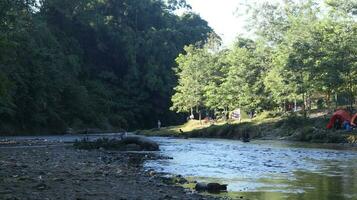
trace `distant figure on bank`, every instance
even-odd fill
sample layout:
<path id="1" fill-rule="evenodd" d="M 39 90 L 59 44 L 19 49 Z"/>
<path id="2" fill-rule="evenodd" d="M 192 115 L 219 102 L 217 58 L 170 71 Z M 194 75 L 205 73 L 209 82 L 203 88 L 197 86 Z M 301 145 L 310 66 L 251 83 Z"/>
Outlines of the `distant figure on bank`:
<path id="1" fill-rule="evenodd" d="M 120 134 L 120 138 L 123 139 L 127 137 L 127 131 L 124 131 L 124 132 Z"/>
<path id="2" fill-rule="evenodd" d="M 158 129 L 162 128 L 161 127 L 161 121 L 159 119 L 157 125 L 158 123 Z"/>
<path id="3" fill-rule="evenodd" d="M 352 131 L 352 128 L 349 121 L 345 120 L 343 123 L 343 129 L 345 129 L 347 131 Z"/>
<path id="4" fill-rule="evenodd" d="M 242 141 L 245 142 L 250 142 L 250 134 L 247 132 L 243 132 L 242 137 Z"/>
<path id="5" fill-rule="evenodd" d="M 334 123 L 334 129 L 338 130 L 339 129 L 341 128 L 340 120 L 337 118 Z"/>

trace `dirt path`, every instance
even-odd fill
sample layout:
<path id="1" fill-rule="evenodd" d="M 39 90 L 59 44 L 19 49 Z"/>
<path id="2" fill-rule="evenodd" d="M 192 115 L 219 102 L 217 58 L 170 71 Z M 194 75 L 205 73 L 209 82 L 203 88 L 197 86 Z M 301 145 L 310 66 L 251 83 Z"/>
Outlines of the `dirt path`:
<path id="1" fill-rule="evenodd" d="M 213 197 L 204 197 L 186 190 L 178 186 L 164 184 L 161 177 L 156 176 L 152 176 L 148 173 L 143 171 L 142 166 L 145 159 L 155 159 L 155 155 L 149 153 L 139 154 L 116 152 L 112 152 L 100 150 L 88 151 L 75 149 L 70 145 L 61 144 L 22 146 L 8 144 L 4 145 L 0 145 L 0 199 L 112 199 L 123 200 L 156 199 L 213 199 Z"/>

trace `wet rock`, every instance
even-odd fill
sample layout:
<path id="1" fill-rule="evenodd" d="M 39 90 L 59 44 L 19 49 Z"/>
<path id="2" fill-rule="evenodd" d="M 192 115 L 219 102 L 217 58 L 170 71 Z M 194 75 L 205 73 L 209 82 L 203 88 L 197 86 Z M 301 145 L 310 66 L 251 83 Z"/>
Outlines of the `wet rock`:
<path id="1" fill-rule="evenodd" d="M 212 183 L 208 183 L 207 186 L 207 191 L 212 192 L 226 191 L 227 189 L 227 184 Z"/>
<path id="2" fill-rule="evenodd" d="M 207 190 L 207 184 L 205 183 L 197 183 L 195 186 L 195 190 L 199 191 L 203 191 Z"/>
<path id="3" fill-rule="evenodd" d="M 195 187 L 196 190 L 199 191 L 206 191 L 212 193 L 218 193 L 222 191 L 226 191 L 227 189 L 227 184 L 211 183 L 205 184 L 207 183 L 197 183 Z"/>
<path id="4" fill-rule="evenodd" d="M 152 170 L 148 172 L 148 174 L 151 178 L 152 177 L 156 175 L 156 172 Z"/>
<path id="5" fill-rule="evenodd" d="M 17 180 L 21 181 L 32 180 L 34 180 L 28 176 L 21 176 L 17 178 L 19 179 Z"/>
<path id="6" fill-rule="evenodd" d="M 158 158 L 156 159 L 164 159 L 171 160 L 174 158 L 172 157 L 160 155 L 156 157 Z"/>
<path id="7" fill-rule="evenodd" d="M 53 181 L 60 182 L 64 181 L 64 179 L 62 178 L 54 178 Z"/>
<path id="8" fill-rule="evenodd" d="M 185 178 L 180 175 L 178 175 L 174 178 L 173 178 L 175 183 L 184 184 L 189 182 L 185 179 Z"/>
<path id="9" fill-rule="evenodd" d="M 48 186 L 44 183 L 40 183 L 35 186 L 34 187 L 35 189 L 40 190 L 45 190 L 49 188 L 49 186 Z"/>
<path id="10" fill-rule="evenodd" d="M 184 184 L 189 182 L 185 179 L 186 178 L 181 177 L 180 176 L 177 180 L 177 182 L 180 184 Z"/>
<path id="11" fill-rule="evenodd" d="M 164 199 L 172 199 L 172 196 L 167 194 L 164 196 Z"/>

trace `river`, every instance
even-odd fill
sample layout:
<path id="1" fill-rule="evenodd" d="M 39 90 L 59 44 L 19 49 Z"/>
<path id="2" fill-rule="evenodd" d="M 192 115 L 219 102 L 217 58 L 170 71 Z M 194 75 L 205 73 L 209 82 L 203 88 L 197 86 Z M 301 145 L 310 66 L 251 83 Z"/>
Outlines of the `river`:
<path id="1" fill-rule="evenodd" d="M 179 139 L 160 137 L 153 137 L 160 145 L 160 153 L 165 157 L 170 157 L 174 159 L 150 160 L 145 163 L 145 168 L 167 173 L 181 175 L 188 179 L 200 182 L 216 182 L 228 185 L 228 192 L 219 195 L 238 199 L 242 196 L 251 200 L 357 200 L 357 152 L 356 148 L 332 145 L 297 143 L 282 141 L 255 140 L 248 143 L 242 143 L 241 141 L 220 139 Z M 120 138 L 120 134 L 112 134 L 75 135 L 57 136 L 36 136 L 14 137 L 0 137 L 0 141 L 17 141 L 38 140 L 48 142 L 72 142 L 86 138 L 93 140 L 103 137 L 112 138 Z"/>
<path id="2" fill-rule="evenodd" d="M 313 145 L 280 141 L 253 141 L 249 143 L 243 143 L 239 141 L 220 139 L 177 139 L 156 137 L 155 140 L 159 142 L 162 155 L 174 158 L 170 160 L 155 160 L 149 161 L 145 164 L 146 168 L 173 174 L 179 174 L 189 179 L 201 182 L 216 182 L 228 184 L 228 192 L 220 195 L 235 198 L 243 197 L 253 200 L 260 200 L 264 199 L 275 200 L 348 200 L 357 199 L 357 153 L 356 149 L 341 146 Z"/>

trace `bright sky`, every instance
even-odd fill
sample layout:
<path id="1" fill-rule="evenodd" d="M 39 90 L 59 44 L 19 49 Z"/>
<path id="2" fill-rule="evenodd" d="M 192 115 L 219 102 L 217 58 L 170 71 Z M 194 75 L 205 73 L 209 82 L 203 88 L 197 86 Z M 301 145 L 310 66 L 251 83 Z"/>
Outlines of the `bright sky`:
<path id="1" fill-rule="evenodd" d="M 197 13 L 204 19 L 208 22 L 211 27 L 215 30 L 215 32 L 221 36 L 224 45 L 229 46 L 234 40 L 238 34 L 247 34 L 244 28 L 244 22 L 245 20 L 243 16 L 238 17 L 235 13 L 239 5 L 242 0 L 185 0 L 192 6 L 192 10 Z"/>

